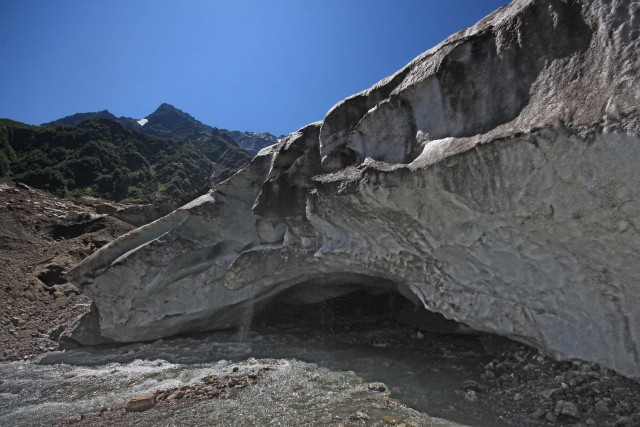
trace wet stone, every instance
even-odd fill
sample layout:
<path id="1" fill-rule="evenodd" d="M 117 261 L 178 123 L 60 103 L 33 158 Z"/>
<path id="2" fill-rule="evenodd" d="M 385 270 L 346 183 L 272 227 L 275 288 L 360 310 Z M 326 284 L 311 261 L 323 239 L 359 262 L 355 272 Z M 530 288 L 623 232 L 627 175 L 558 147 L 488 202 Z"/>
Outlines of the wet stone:
<path id="1" fill-rule="evenodd" d="M 180 391 L 178 391 L 172 394 L 167 397 L 167 400 L 174 400 L 181 399 L 184 397 L 184 393 Z"/>
<path id="2" fill-rule="evenodd" d="M 124 409 L 128 412 L 143 412 L 153 408 L 156 403 L 156 398 L 155 394 L 148 394 L 146 395 L 136 396 L 129 401 Z"/>
<path id="3" fill-rule="evenodd" d="M 401 422 L 396 417 L 389 415 L 385 415 L 383 418 L 383 420 L 388 424 L 393 425 L 397 425 Z"/>
<path id="4" fill-rule="evenodd" d="M 472 402 L 474 402 L 478 400 L 477 393 L 473 390 L 468 390 L 464 395 L 465 400 Z"/>
<path id="5" fill-rule="evenodd" d="M 372 391 L 383 392 L 385 392 L 387 388 L 386 387 L 384 384 L 380 383 L 371 383 L 368 385 L 368 389 Z"/>

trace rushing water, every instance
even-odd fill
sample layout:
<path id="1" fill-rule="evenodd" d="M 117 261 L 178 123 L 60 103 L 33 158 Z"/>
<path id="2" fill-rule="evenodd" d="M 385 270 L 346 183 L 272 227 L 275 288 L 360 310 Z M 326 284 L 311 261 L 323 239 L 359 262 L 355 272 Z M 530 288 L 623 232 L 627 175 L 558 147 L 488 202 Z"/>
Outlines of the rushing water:
<path id="1" fill-rule="evenodd" d="M 108 348 L 84 348 L 49 354 L 35 361 L 0 364 L 0 378 L 6 391 L 0 394 L 0 426 L 25 426 L 50 425 L 80 414 L 95 412 L 104 407 L 121 407 L 133 396 L 197 382 L 205 375 L 227 373 L 234 367 L 250 369 L 267 364 L 273 367 L 258 383 L 245 389 L 234 399 L 214 399 L 164 410 L 158 407 L 144 413 L 143 418 L 137 419 L 138 414 L 129 414 L 123 423 L 142 425 L 226 425 L 250 426 L 273 425 L 342 425 L 355 413 L 362 410 L 370 416 L 369 420 L 350 423 L 354 425 L 383 425 L 385 416 L 416 426 L 429 425 L 457 425 L 434 417 L 451 420 L 464 424 L 497 426 L 502 424 L 492 411 L 478 402 L 468 402 L 456 391 L 465 380 L 482 381 L 477 377 L 478 367 L 487 360 L 476 342 L 462 337 L 443 337 L 427 335 L 421 340 L 409 331 L 392 327 L 333 331 L 329 335 L 325 329 L 310 331 L 305 325 L 271 328 L 248 333 L 243 341 L 237 341 L 237 334 L 225 333 Z M 387 395 L 407 406 L 380 408 L 379 399 Z M 376 381 L 386 384 L 384 392 L 370 390 L 366 384 Z"/>

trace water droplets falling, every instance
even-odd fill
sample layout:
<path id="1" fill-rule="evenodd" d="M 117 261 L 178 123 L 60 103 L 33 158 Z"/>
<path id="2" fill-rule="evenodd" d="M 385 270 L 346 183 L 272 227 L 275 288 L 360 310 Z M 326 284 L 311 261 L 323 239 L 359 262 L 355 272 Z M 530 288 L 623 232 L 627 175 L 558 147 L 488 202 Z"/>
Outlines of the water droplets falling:
<path id="1" fill-rule="evenodd" d="M 244 312 L 242 318 L 239 328 L 237 336 L 238 341 L 243 342 L 248 342 L 249 335 L 251 331 L 253 320 L 255 308 L 255 293 L 254 284 L 250 284 L 251 292 L 251 296 L 248 301 L 244 308 Z"/>

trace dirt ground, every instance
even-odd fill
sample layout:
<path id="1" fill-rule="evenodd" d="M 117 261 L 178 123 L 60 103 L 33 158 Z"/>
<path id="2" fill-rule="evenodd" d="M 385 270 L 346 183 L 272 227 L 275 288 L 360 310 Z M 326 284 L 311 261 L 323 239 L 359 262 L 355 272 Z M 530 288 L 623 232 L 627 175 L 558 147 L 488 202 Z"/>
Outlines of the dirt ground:
<path id="1" fill-rule="evenodd" d="M 118 206 L 95 198 L 61 199 L 46 192 L 0 179 L 0 360 L 15 360 L 58 349 L 57 340 L 61 332 L 88 310 L 91 301 L 63 278 L 69 269 L 100 247 L 134 227 L 104 214 Z"/>

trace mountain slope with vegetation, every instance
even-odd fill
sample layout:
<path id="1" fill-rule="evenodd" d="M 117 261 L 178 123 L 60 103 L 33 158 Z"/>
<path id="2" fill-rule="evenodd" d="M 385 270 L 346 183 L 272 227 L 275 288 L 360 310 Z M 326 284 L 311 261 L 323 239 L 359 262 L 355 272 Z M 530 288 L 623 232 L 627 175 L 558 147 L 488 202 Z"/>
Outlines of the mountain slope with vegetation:
<path id="1" fill-rule="evenodd" d="M 142 133 L 161 138 L 170 138 L 191 143 L 215 165 L 212 177 L 212 181 L 219 181 L 226 178 L 248 164 L 252 157 L 250 153 L 238 146 L 235 140 L 218 129 L 204 124 L 187 113 L 180 110 L 169 104 L 163 103 L 151 114 L 146 117 L 147 122 L 137 130 Z"/>
<path id="2" fill-rule="evenodd" d="M 127 128 L 109 119 L 100 119 L 83 122 L 76 126 L 58 126 L 54 128 L 28 125 L 9 120 L 0 120 L 0 171 L 2 175 L 51 192 L 57 195 L 72 195 L 87 194 L 113 200 L 150 201 L 165 197 L 177 197 L 210 184 L 210 177 L 216 169 L 213 163 L 191 143 L 151 137 Z"/>
<path id="3" fill-rule="evenodd" d="M 43 123 L 42 126 L 54 127 L 61 125 L 74 126 L 88 120 L 107 119 L 117 122 L 124 126 L 136 129 L 141 126 L 138 120 L 128 117 L 120 116 L 119 118 L 107 110 L 101 110 L 103 111 L 93 112 L 78 113 L 47 123 Z"/>

